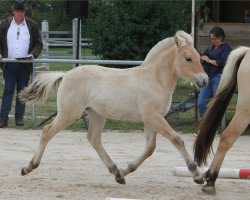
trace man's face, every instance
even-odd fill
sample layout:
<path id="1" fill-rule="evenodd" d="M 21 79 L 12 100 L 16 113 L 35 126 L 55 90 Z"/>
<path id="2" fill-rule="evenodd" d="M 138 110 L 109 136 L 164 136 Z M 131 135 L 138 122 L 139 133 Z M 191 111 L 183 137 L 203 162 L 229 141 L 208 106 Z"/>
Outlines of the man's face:
<path id="1" fill-rule="evenodd" d="M 25 17 L 25 11 L 21 10 L 13 10 L 13 16 L 16 22 L 19 23 L 23 22 L 23 21 Z"/>

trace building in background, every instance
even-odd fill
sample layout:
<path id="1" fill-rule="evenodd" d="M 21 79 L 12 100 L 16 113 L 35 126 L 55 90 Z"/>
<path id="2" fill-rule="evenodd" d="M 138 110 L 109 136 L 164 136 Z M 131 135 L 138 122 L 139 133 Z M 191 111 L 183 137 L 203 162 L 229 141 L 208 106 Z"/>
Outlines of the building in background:
<path id="1" fill-rule="evenodd" d="M 250 23 L 247 23 L 246 18 L 246 13 L 250 15 L 250 1 L 244 0 L 231 1 L 219 0 L 207 0 L 206 3 L 207 9 L 208 7 L 210 11 L 208 17 L 210 22 L 205 23 L 202 27 L 198 27 L 198 23 L 196 23 L 196 49 L 200 52 L 206 48 L 210 44 L 210 40 L 208 36 L 209 32 L 213 26 L 219 26 L 225 30 L 226 36 L 226 41 L 234 50 L 238 46 L 250 46 Z M 201 13 L 196 13 L 196 21 L 198 22 L 204 15 L 201 10 Z"/>

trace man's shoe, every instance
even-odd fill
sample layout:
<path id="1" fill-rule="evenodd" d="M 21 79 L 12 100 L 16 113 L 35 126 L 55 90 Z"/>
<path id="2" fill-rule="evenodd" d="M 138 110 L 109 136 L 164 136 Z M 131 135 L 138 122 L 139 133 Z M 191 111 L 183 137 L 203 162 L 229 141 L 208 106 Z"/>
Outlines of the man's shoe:
<path id="1" fill-rule="evenodd" d="M 3 119 L 0 119 L 0 128 L 5 128 L 7 125 L 7 120 Z"/>
<path id="2" fill-rule="evenodd" d="M 15 117 L 15 120 L 16 126 L 24 126 L 24 122 L 23 117 Z"/>

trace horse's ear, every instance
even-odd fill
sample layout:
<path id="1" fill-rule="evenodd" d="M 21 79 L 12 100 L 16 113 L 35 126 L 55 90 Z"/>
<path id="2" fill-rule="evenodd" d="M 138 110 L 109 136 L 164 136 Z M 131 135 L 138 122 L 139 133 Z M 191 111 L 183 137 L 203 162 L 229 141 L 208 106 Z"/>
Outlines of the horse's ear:
<path id="1" fill-rule="evenodd" d="M 175 44 L 177 45 L 178 49 L 179 48 L 185 45 L 186 45 L 186 40 L 183 38 L 176 35 L 174 37 Z"/>
<path id="2" fill-rule="evenodd" d="M 174 36 L 174 40 L 176 45 L 178 46 L 178 37 L 176 36 Z"/>

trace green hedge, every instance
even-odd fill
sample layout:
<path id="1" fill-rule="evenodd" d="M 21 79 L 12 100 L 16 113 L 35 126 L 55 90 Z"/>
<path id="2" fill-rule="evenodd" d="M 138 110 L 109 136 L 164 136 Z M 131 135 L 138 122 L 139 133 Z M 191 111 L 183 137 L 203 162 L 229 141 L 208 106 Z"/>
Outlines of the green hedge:
<path id="1" fill-rule="evenodd" d="M 94 54 L 98 55 L 103 59 L 118 59 L 143 60 L 150 49 L 159 41 L 167 37 L 172 36 L 176 31 L 181 29 L 190 32 L 191 12 L 191 1 L 108 1 L 101 1 L 95 2 L 94 0 L 91 4 L 91 13 L 88 22 L 87 31 L 88 29 L 88 37 L 93 38 L 93 44 L 92 49 Z"/>

